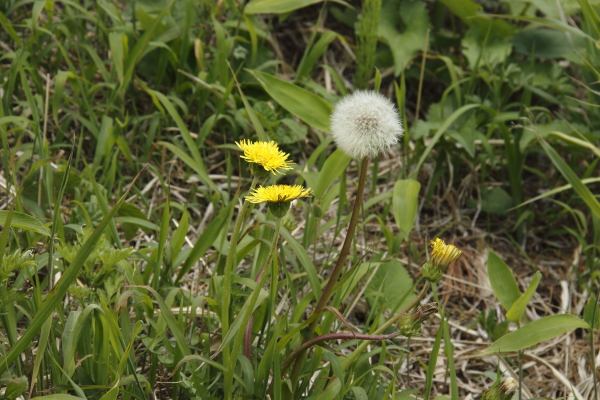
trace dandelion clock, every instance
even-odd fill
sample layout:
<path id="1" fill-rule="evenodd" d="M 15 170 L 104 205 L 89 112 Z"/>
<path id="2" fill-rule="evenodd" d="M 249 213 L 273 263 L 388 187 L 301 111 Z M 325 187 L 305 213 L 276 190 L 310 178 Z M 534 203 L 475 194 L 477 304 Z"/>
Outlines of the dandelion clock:
<path id="1" fill-rule="evenodd" d="M 360 160 L 366 157 L 375 157 L 382 151 L 397 143 L 403 132 L 401 121 L 395 106 L 385 96 L 373 91 L 359 91 L 345 97 L 337 103 L 331 117 L 331 131 L 337 146 L 349 156 L 355 159 Z"/>

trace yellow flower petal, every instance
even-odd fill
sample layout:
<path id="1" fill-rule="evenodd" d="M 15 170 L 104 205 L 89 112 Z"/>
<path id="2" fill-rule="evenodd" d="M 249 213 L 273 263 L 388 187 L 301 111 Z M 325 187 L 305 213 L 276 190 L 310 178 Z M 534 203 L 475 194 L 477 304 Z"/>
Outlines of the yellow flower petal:
<path id="1" fill-rule="evenodd" d="M 300 185 L 291 186 L 289 185 L 271 185 L 273 186 L 263 187 L 261 186 L 253 191 L 250 195 L 245 197 L 246 200 L 252 203 L 257 203 L 268 202 L 273 203 L 288 202 L 301 197 L 311 197 L 310 189 L 305 189 Z"/>
<path id="2" fill-rule="evenodd" d="M 437 267 L 444 268 L 444 269 L 453 261 L 460 257 L 462 251 L 452 245 L 446 245 L 442 239 L 437 238 L 433 241 L 431 241 L 432 249 L 430 263 Z"/>
<path id="3" fill-rule="evenodd" d="M 264 169 L 273 173 L 273 174 L 282 173 L 278 170 L 289 170 L 293 169 L 290 165 L 295 163 L 288 161 L 289 154 L 285 153 L 279 149 L 278 145 L 274 141 L 268 142 L 252 142 L 248 140 L 244 140 L 234 143 L 245 153 L 241 157 L 249 162 L 261 165 Z"/>

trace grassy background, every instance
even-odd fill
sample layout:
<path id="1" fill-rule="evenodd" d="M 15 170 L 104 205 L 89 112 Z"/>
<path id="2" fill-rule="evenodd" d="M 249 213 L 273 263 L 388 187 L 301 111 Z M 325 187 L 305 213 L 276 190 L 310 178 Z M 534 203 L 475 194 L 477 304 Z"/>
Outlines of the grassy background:
<path id="1" fill-rule="evenodd" d="M 356 27 L 361 3 L 282 1 L 70 1 L 4 1 L 0 2 L 0 194 L 0 223 L 4 224 L 0 241 L 1 371 L 7 399 L 63 394 L 95 398 L 224 398 L 224 371 L 235 371 L 232 393 L 241 398 L 265 398 L 271 384 L 270 398 L 367 399 L 446 396 L 456 399 L 480 393 L 500 371 L 521 376 L 523 398 L 567 396 L 575 388 L 583 399 L 594 396 L 594 334 L 579 330 L 510 357 L 480 357 L 478 352 L 518 324 L 508 322 L 487 278 L 488 247 L 504 259 L 523 292 L 539 270 L 543 277 L 520 324 L 558 313 L 580 314 L 598 286 L 600 207 L 597 199 L 600 122 L 597 104 L 599 12 L 595 1 L 384 1 L 377 30 L 376 69 L 369 84 L 397 103 L 406 131 L 401 144 L 371 163 L 363 213 L 351 257 L 353 268 L 336 292 L 332 306 L 340 312 L 320 315 L 322 330 L 371 333 L 415 294 L 428 241 L 441 236 L 466 252 L 426 301 L 440 300 L 445 311 L 424 325 L 422 337 L 374 343 L 348 366 L 337 354 L 317 346 L 302 371 L 298 386 L 280 364 L 303 340 L 301 329 L 340 249 L 353 200 L 358 166 L 336 150 L 328 134 L 328 115 L 338 99 L 354 90 Z M 254 316 L 252 356 L 227 361 L 220 329 L 222 284 L 229 237 L 240 199 L 252 180 L 234 142 L 241 139 L 276 140 L 296 163 L 294 171 L 273 181 L 313 187 L 314 199 L 297 204 L 283 231 L 270 283 Z M 273 222 L 264 207 L 253 207 L 238 247 L 231 316 L 239 315 L 270 249 Z M 358 340 L 328 342 L 346 356 L 358 345 Z"/>

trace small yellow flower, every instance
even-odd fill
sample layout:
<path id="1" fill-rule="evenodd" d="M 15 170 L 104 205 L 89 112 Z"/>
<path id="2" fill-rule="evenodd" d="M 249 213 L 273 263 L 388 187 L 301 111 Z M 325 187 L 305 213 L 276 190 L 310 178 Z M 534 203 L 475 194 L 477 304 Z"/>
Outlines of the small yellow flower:
<path id="1" fill-rule="evenodd" d="M 260 186 L 258 189 L 254 189 L 250 196 L 246 196 L 246 200 L 252 203 L 263 203 L 261 202 L 276 203 L 289 202 L 295 199 L 303 197 L 311 197 L 310 189 L 305 189 L 300 185 L 291 186 L 289 185 L 271 185 L 273 186 L 264 187 Z"/>
<path id="2" fill-rule="evenodd" d="M 290 155 L 280 150 L 278 146 L 274 141 L 268 142 L 252 142 L 249 140 L 244 140 L 234 143 L 245 153 L 241 157 L 248 161 L 248 162 L 257 164 L 263 167 L 266 171 L 270 171 L 274 174 L 281 173 L 278 169 L 285 170 L 289 170 L 293 169 L 290 165 L 295 163 L 287 160 Z"/>
<path id="3" fill-rule="evenodd" d="M 462 253 L 462 251 L 452 245 L 446 245 L 442 239 L 437 238 L 433 241 L 431 241 L 432 249 L 430 260 L 423 265 L 422 268 L 423 277 L 429 281 L 435 283 L 439 282 L 450 263 L 458 258 Z"/>
<path id="4" fill-rule="evenodd" d="M 462 251 L 452 245 L 446 245 L 442 239 L 437 238 L 433 241 L 431 241 L 432 249 L 430 263 L 439 268 L 446 269 L 450 263 L 460 257 Z"/>

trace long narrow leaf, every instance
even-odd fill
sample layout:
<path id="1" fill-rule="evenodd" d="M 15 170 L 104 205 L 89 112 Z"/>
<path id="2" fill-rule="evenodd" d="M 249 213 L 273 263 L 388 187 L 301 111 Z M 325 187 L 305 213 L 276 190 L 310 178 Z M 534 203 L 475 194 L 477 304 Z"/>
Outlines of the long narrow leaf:
<path id="1" fill-rule="evenodd" d="M 572 186 L 575 191 L 584 201 L 595 215 L 600 218 L 600 204 L 596 198 L 585 184 L 581 180 L 569 166 L 560 156 L 549 143 L 540 137 L 539 140 L 542 147 L 557 169 Z"/>

